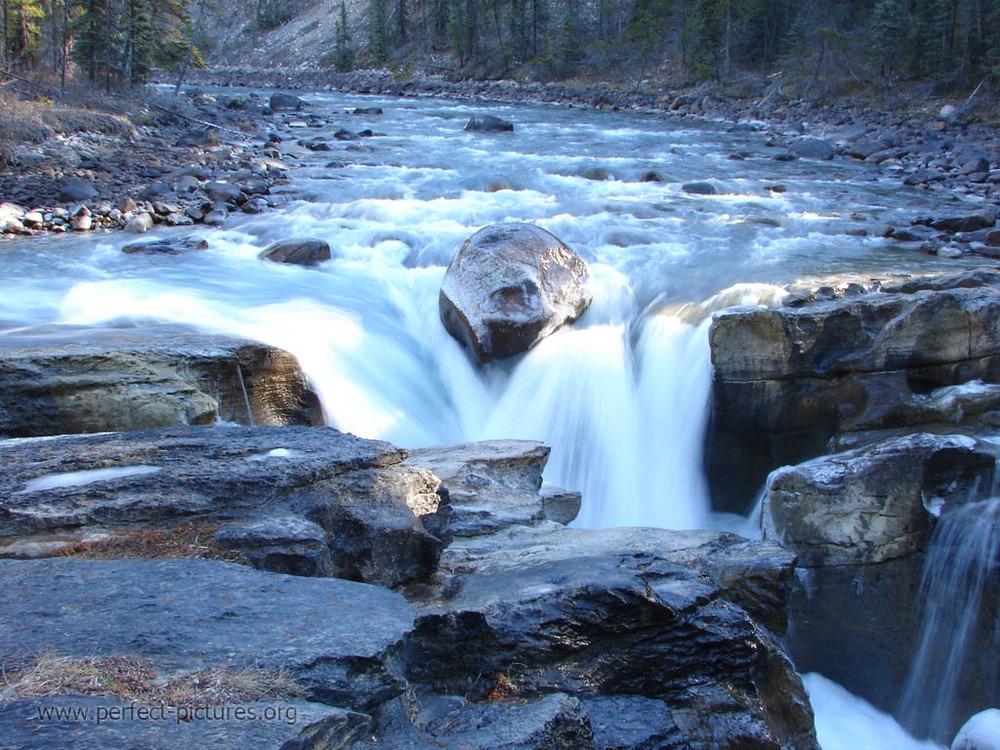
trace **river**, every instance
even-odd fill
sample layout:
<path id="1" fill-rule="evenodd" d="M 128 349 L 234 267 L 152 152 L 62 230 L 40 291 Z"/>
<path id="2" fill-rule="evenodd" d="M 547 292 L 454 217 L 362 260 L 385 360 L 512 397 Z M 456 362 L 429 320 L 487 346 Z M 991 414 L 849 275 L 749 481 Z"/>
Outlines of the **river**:
<path id="1" fill-rule="evenodd" d="M 195 230 L 209 241 L 208 251 L 180 256 L 123 255 L 120 246 L 137 238 L 122 233 L 42 238 L 0 244 L 0 325 L 11 327 L 42 323 L 107 324 L 166 321 L 263 340 L 295 354 L 319 391 L 329 423 L 350 432 L 410 447 L 501 437 L 539 438 L 553 447 L 546 480 L 584 493 L 579 525 L 741 528 L 739 521 L 711 514 L 701 462 L 711 382 L 707 332 L 711 311 L 735 304 L 775 304 L 783 297 L 782 285 L 801 280 L 949 269 L 955 262 L 917 253 L 881 238 L 881 228 L 933 213 L 935 192 L 909 187 L 859 161 L 778 161 L 760 132 L 729 133 L 725 125 L 543 106 L 487 106 L 433 99 L 396 100 L 317 93 L 305 98 L 326 123 L 323 128 L 289 127 L 292 136 L 330 136 L 331 152 L 300 151 L 301 163 L 283 190 L 292 200 L 281 212 L 233 217 L 221 228 Z M 478 369 L 444 330 L 438 319 L 438 288 L 454 248 L 484 224 L 529 221 L 552 232 L 591 262 L 595 300 L 582 319 L 515 360 Z M 294 236 L 326 239 L 335 257 L 317 268 L 278 265 L 256 259 L 269 242 Z M 511 120 L 515 132 L 492 135 L 463 132 L 470 115 L 486 112 Z M 361 152 L 331 138 L 338 127 L 375 130 Z M 813 679 L 813 700 L 828 705 L 847 706 L 828 686 Z M 715 180 L 719 195 L 692 195 L 681 189 L 690 180 Z M 381 117 L 346 114 L 356 106 L 383 108 Z M 585 171 L 603 169 L 615 179 L 588 180 Z"/>

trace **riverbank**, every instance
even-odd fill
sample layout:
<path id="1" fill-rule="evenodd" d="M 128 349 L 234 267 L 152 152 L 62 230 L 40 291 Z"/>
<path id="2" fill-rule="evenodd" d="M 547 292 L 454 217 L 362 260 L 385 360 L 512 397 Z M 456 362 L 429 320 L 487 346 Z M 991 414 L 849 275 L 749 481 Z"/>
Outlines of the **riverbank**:
<path id="1" fill-rule="evenodd" d="M 120 229 L 141 233 L 155 226 L 220 225 L 233 212 L 258 213 L 284 204 L 285 196 L 271 194 L 297 161 L 294 149 L 278 149 L 280 142 L 296 136 L 255 89 L 270 88 L 297 91 L 329 91 L 389 97 L 436 97 L 503 104 L 541 104 L 643 113 L 654 116 L 729 122 L 735 132 L 760 132 L 778 160 L 802 158 L 862 160 L 880 176 L 929 190 L 929 207 L 968 196 L 1000 207 L 1000 141 L 994 126 L 966 121 L 955 107 L 929 112 L 888 113 L 842 103 L 825 105 L 785 98 L 776 86 L 722 97 L 715 90 L 655 91 L 597 85 L 522 84 L 512 81 L 451 81 L 441 75 L 420 75 L 404 79 L 383 71 L 362 71 L 346 74 L 314 70 L 266 70 L 219 69 L 192 72 L 183 96 L 152 88 L 139 97 L 111 101 L 111 109 L 73 108 L 52 104 L 9 102 L 1 106 L 7 136 L 2 149 L 7 166 L 0 174 L 0 232 L 10 235 Z M 246 88 L 252 91 L 214 95 L 198 90 L 210 86 Z M 326 124 L 290 108 L 306 127 L 321 128 Z M 952 240 L 944 236 L 926 246 L 932 253 Z M 983 235 L 968 240 L 992 248 Z M 932 239 L 920 232 L 921 243 Z"/>

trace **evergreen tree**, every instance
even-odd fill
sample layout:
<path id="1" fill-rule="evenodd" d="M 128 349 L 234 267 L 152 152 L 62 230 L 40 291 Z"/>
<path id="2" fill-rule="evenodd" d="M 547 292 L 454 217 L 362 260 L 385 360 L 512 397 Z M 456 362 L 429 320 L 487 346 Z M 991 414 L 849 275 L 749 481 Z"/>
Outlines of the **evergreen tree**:
<path id="1" fill-rule="evenodd" d="M 377 64 L 384 62 L 388 56 L 387 14 L 385 0 L 368 0 L 368 26 L 371 56 L 372 60 Z"/>
<path id="2" fill-rule="evenodd" d="M 334 65 L 338 71 L 344 72 L 352 69 L 354 62 L 354 52 L 351 46 L 346 9 L 345 0 L 341 0 L 340 9 L 340 15 L 336 25 L 336 44 L 334 60 Z"/>

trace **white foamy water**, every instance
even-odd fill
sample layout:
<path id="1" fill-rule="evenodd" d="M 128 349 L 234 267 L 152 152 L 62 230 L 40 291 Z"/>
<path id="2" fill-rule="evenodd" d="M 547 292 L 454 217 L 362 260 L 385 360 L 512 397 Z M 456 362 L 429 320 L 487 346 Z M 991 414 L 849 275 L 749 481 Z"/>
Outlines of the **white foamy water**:
<path id="1" fill-rule="evenodd" d="M 863 699 L 852 694 L 836 683 L 816 673 L 809 673 L 802 678 L 814 710 L 817 736 L 822 750 L 944 750 L 944 746 L 925 740 L 917 740 L 906 732 L 893 717 L 876 709 Z"/>

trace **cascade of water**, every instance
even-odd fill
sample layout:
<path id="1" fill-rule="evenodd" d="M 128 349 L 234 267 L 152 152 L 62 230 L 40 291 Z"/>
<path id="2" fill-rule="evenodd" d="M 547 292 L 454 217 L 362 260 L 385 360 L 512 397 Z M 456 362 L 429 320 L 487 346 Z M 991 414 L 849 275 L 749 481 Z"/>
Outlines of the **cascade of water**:
<path id="1" fill-rule="evenodd" d="M 969 640 L 981 620 L 984 595 L 989 586 L 997 586 L 996 576 L 1000 565 L 1000 496 L 986 500 L 964 504 L 943 513 L 932 535 L 926 559 L 919 597 L 922 604 L 922 632 L 902 696 L 900 713 L 903 723 L 917 735 L 946 739 L 956 727 L 955 708 L 958 688 L 963 670 L 978 655 L 968 653 Z M 994 622 L 994 638 L 1000 634 Z M 958 725 L 965 717 L 957 717 Z"/>

